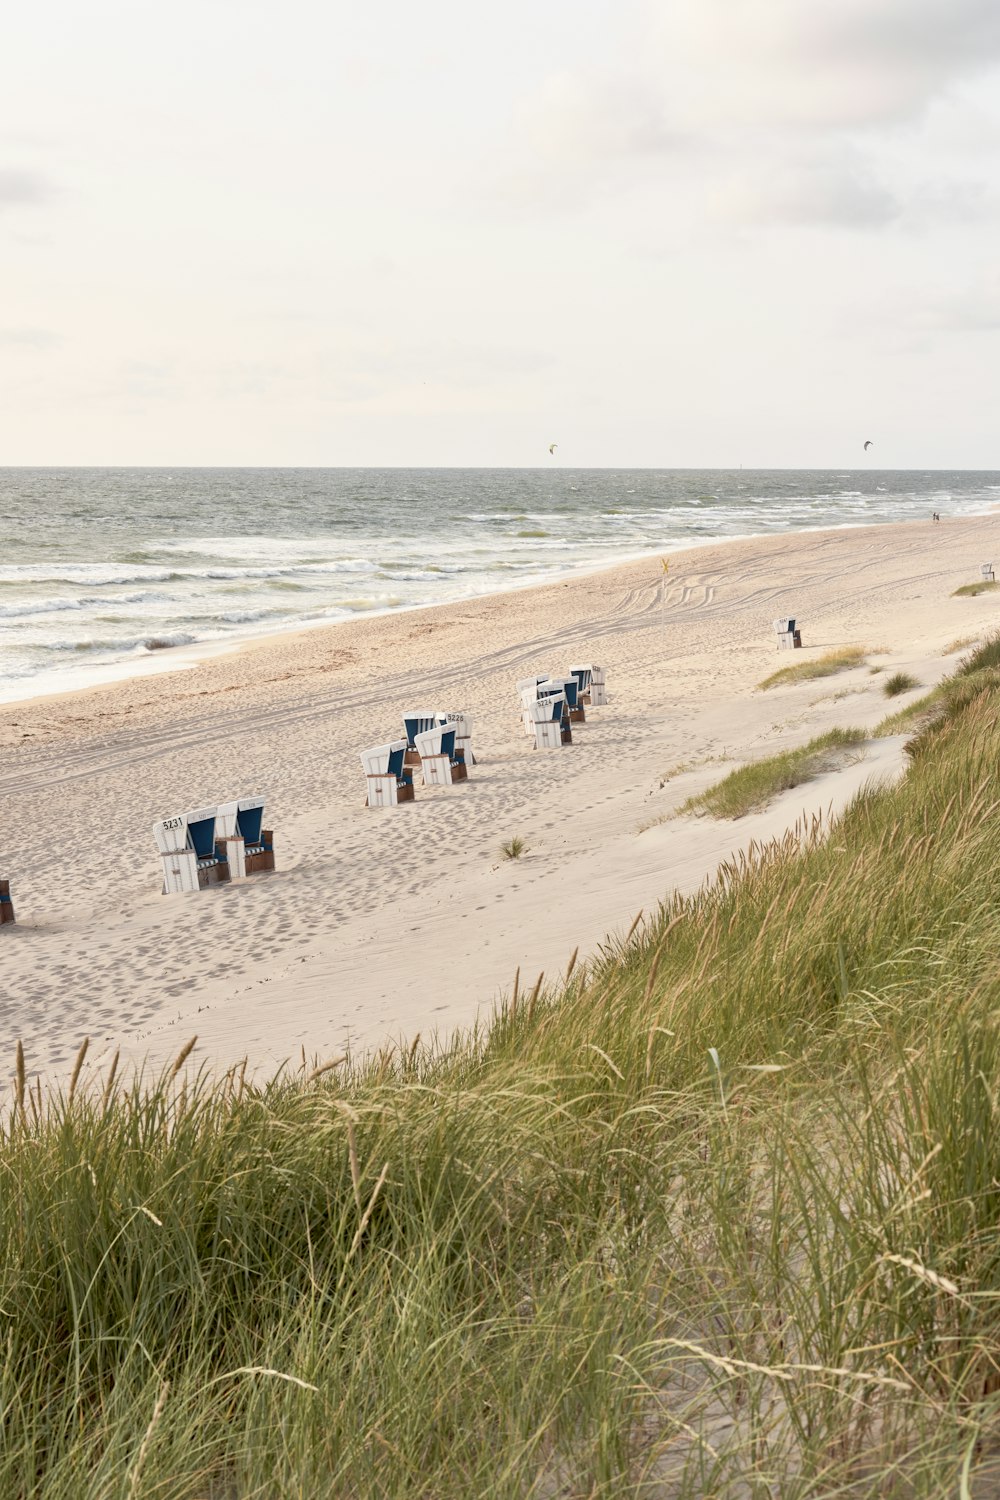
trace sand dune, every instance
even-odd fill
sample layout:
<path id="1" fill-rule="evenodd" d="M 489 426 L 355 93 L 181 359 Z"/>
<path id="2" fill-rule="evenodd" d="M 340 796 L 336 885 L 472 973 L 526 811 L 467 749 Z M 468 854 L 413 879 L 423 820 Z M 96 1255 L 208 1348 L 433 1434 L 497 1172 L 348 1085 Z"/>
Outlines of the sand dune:
<path id="1" fill-rule="evenodd" d="M 673 888 L 694 889 L 733 849 L 781 830 L 803 812 L 840 804 L 870 775 L 896 775 L 902 762 L 899 742 L 881 741 L 864 763 L 787 795 L 764 814 L 727 824 L 691 818 L 654 822 L 737 763 L 798 743 L 835 724 L 875 725 L 889 706 L 868 669 L 760 694 L 754 685 L 778 664 L 770 618 L 788 612 L 800 616 L 806 649 L 795 661 L 848 642 L 883 651 L 873 663 L 910 670 L 927 687 L 950 668 L 942 649 L 957 636 L 978 634 L 997 620 L 997 597 L 950 598 L 994 551 L 1000 518 L 991 518 L 793 535 L 701 548 L 673 557 L 662 618 L 658 561 L 645 560 L 559 584 L 263 641 L 185 670 L 0 709 L 0 874 L 12 881 L 19 925 L 0 930 L 0 1013 L 8 1046 L 23 1038 L 30 1068 L 58 1078 L 87 1034 L 95 1067 L 119 1045 L 128 1059 L 160 1065 L 196 1030 L 199 1058 L 224 1067 L 245 1054 L 263 1070 L 304 1049 L 309 1056 L 472 1024 L 514 977 L 557 976 L 577 945 L 582 956 Z M 157 816 L 262 791 L 276 842 L 277 873 L 190 896 L 163 898 L 150 825 Z M 478 764 L 465 786 L 418 792 L 413 806 L 368 812 L 357 750 L 397 734 L 402 710 L 429 707 L 472 712 Z M 607 665 L 611 705 L 593 713 L 564 752 L 534 752 L 517 719 L 514 679 L 591 658 Z M 499 842 L 517 833 L 530 847 L 521 861 L 500 860 Z"/>

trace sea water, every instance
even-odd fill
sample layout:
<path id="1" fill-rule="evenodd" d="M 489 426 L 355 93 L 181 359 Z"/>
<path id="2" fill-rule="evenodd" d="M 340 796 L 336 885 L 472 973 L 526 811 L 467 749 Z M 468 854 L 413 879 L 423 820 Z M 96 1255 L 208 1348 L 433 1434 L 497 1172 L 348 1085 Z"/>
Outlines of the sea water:
<path id="1" fill-rule="evenodd" d="M 715 540 L 804 530 L 984 513 L 1000 502 L 1000 474 L 981 472 L 575 470 L 554 466 L 535 470 L 165 469 L 0 469 L 0 702 L 69 688 L 166 664 L 173 648 L 281 631 L 507 590 L 650 552 L 665 553 Z"/>

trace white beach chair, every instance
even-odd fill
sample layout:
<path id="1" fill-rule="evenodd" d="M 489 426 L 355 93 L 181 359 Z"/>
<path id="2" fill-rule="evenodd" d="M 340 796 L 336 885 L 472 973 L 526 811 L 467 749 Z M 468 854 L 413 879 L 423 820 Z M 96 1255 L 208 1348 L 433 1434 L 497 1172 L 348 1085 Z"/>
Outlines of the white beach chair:
<path id="1" fill-rule="evenodd" d="M 572 673 L 568 676 L 552 680 L 561 684 L 567 703 L 567 710 L 571 723 L 584 723 L 586 719 L 584 707 L 580 691 L 580 683 L 575 674 Z"/>
<path id="2" fill-rule="evenodd" d="M 403 714 L 403 722 L 406 744 L 405 763 L 409 766 L 419 765 L 420 756 L 416 746 L 416 736 L 436 727 L 440 716 L 435 712 L 427 712 L 419 713 L 411 711 Z"/>
<path id="3" fill-rule="evenodd" d="M 477 763 L 472 748 L 472 716 L 461 712 L 440 712 L 437 717 L 440 724 L 445 727 L 453 727 L 456 733 L 455 744 L 455 758 L 464 761 L 467 769 Z"/>
<path id="4" fill-rule="evenodd" d="M 216 807 L 210 807 L 192 812 L 178 814 L 153 824 L 153 832 L 163 865 L 164 883 L 163 894 L 195 891 L 230 880 L 229 866 L 216 847 L 215 839 Z"/>
<path id="5" fill-rule="evenodd" d="M 10 883 L 6 880 L 0 880 L 0 925 L 15 924 L 15 915 L 13 903 L 10 894 Z"/>
<path id="6" fill-rule="evenodd" d="M 995 581 L 995 576 L 992 562 L 981 564 L 981 575 L 983 580 L 989 582 Z"/>
<path id="7" fill-rule="evenodd" d="M 535 678 L 529 680 L 518 688 L 521 707 L 521 715 L 525 734 L 529 737 L 534 737 L 534 722 L 529 711 L 532 704 L 538 700 L 538 690 L 540 683 L 546 680 Z"/>
<path id="8" fill-rule="evenodd" d="M 591 702 L 592 665 L 582 665 L 570 666 L 569 671 L 571 675 L 577 679 L 580 702 L 588 706 Z"/>
<path id="9" fill-rule="evenodd" d="M 594 707 L 606 707 L 608 702 L 606 688 L 606 668 L 591 663 L 590 670 L 591 675 L 590 690 L 590 704 Z"/>
<path id="10" fill-rule="evenodd" d="M 366 806 L 373 808 L 392 806 L 415 800 L 412 773 L 405 765 L 407 740 L 399 740 L 361 752 L 360 757 L 367 780 Z"/>
<path id="11" fill-rule="evenodd" d="M 536 748 L 560 748 L 564 745 L 572 743 L 572 734 L 566 713 L 566 700 L 562 694 L 552 694 L 538 699 L 530 705 L 529 711 L 532 722 Z"/>
<path id="12" fill-rule="evenodd" d="M 419 755 L 424 786 L 447 786 L 467 779 L 467 771 L 464 761 L 457 759 L 455 753 L 456 732 L 454 727 L 438 726 L 416 735 L 416 748 Z"/>
<path id="13" fill-rule="evenodd" d="M 782 617 L 772 621 L 777 638 L 777 646 L 779 650 L 801 648 L 801 631 L 796 626 L 796 617 Z"/>
<path id="14" fill-rule="evenodd" d="M 255 873 L 274 870 L 273 832 L 262 828 L 264 805 L 263 798 L 250 798 L 219 805 L 216 815 L 216 846 L 229 865 L 231 879 L 239 879 Z"/>

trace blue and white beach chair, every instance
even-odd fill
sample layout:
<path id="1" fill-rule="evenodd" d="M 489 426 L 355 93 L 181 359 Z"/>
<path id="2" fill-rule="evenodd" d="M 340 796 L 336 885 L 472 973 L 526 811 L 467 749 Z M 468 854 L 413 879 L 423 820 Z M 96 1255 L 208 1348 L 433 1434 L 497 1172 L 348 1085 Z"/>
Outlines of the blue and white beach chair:
<path id="1" fill-rule="evenodd" d="M 10 885 L 8 880 L 0 880 L 0 925 L 11 924 L 15 923 L 15 916 L 13 903 L 10 894 Z"/>
<path id="2" fill-rule="evenodd" d="M 564 745 L 572 743 L 572 734 L 568 719 L 565 696 L 561 693 L 553 693 L 539 698 L 529 706 L 528 711 L 532 724 L 536 748 L 560 748 Z"/>
<path id="3" fill-rule="evenodd" d="M 211 807 L 178 815 L 153 823 L 153 833 L 163 862 L 164 894 L 197 890 L 230 880 L 229 864 L 216 846 L 215 831 L 217 808 Z"/>
<path id="4" fill-rule="evenodd" d="M 392 806 L 415 800 L 412 771 L 405 766 L 405 758 L 408 748 L 406 740 L 398 740 L 360 753 L 360 757 L 367 780 L 367 793 L 366 806 L 374 808 Z"/>
<path id="5" fill-rule="evenodd" d="M 575 665 L 569 668 L 570 675 L 576 678 L 578 686 L 579 701 L 588 706 L 591 702 L 592 665 Z"/>
<path id="6" fill-rule="evenodd" d="M 223 854 L 229 865 L 231 878 L 235 879 L 274 869 L 273 831 L 263 829 L 264 802 L 262 798 L 250 798 L 219 805 L 216 816 L 217 850 Z"/>
<path id="7" fill-rule="evenodd" d="M 995 581 L 995 577 L 993 565 L 990 561 L 981 565 L 981 575 L 983 580 L 987 582 L 991 582 Z"/>
<path id="8" fill-rule="evenodd" d="M 464 761 L 457 758 L 455 752 L 456 732 L 454 728 L 438 725 L 416 736 L 416 748 L 419 755 L 424 786 L 447 786 L 467 779 L 467 769 Z"/>
<path id="9" fill-rule="evenodd" d="M 777 637 L 778 650 L 801 648 L 801 635 L 794 617 L 782 617 L 772 621 Z"/>
<path id="10" fill-rule="evenodd" d="M 419 753 L 416 747 L 416 736 L 437 726 L 440 716 L 435 712 L 418 713 L 411 711 L 403 715 L 404 732 L 406 737 L 405 763 L 411 767 L 419 765 L 420 760 Z"/>
<path id="11" fill-rule="evenodd" d="M 472 716 L 461 712 L 440 712 L 437 717 L 440 724 L 445 727 L 453 727 L 456 733 L 455 744 L 455 758 L 464 761 L 467 769 L 477 763 L 472 750 Z"/>

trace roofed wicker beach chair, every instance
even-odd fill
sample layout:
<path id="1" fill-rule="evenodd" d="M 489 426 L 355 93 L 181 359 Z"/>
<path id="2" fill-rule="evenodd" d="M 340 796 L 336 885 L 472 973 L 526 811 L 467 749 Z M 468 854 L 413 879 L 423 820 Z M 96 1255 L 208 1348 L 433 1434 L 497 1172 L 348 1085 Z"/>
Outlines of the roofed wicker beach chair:
<path id="1" fill-rule="evenodd" d="M 561 693 L 552 693 L 537 699 L 528 709 L 531 718 L 536 748 L 560 748 L 564 745 L 572 743 L 572 733 L 569 722 L 565 696 Z"/>
<path id="2" fill-rule="evenodd" d="M 14 906 L 10 894 L 10 883 L 6 880 L 0 880 L 0 925 L 13 924 L 15 920 Z"/>
<path id="3" fill-rule="evenodd" d="M 777 638 L 777 645 L 779 650 L 800 648 L 802 644 L 800 631 L 796 626 L 796 617 L 782 617 L 772 621 Z"/>
<path id="4" fill-rule="evenodd" d="M 416 735 L 416 748 L 419 755 L 424 786 L 447 786 L 467 779 L 467 770 L 464 760 L 458 759 L 455 753 L 456 731 L 454 727 L 438 725 Z"/>
<path id="5" fill-rule="evenodd" d="M 569 668 L 570 675 L 577 679 L 580 701 L 585 705 L 590 705 L 591 699 L 592 665 L 575 665 Z"/>
<path id="6" fill-rule="evenodd" d="M 591 663 L 590 669 L 591 677 L 589 695 L 590 706 L 597 707 L 607 706 L 608 702 L 606 688 L 606 668 Z"/>
<path id="7" fill-rule="evenodd" d="M 407 740 L 396 741 L 361 752 L 360 757 L 367 780 L 366 806 L 373 808 L 391 806 L 415 800 L 412 770 L 406 767 Z"/>
<path id="8" fill-rule="evenodd" d="M 437 721 L 445 727 L 453 727 L 456 733 L 455 746 L 455 757 L 464 761 L 467 769 L 477 763 L 472 750 L 472 716 L 461 712 L 440 712 Z"/>
<path id="9" fill-rule="evenodd" d="M 236 879 L 262 872 L 274 870 L 273 831 L 263 829 L 264 802 L 262 798 L 249 798 L 220 805 L 217 810 L 216 819 L 217 847 L 224 855 L 229 865 L 231 878 Z"/>
<path id="10" fill-rule="evenodd" d="M 162 860 L 164 880 L 163 889 L 164 894 L 194 891 L 228 881 L 230 877 L 230 868 L 223 854 L 215 845 L 217 807 L 210 807 L 187 813 L 181 813 L 153 823 L 153 833 Z"/>
<path id="11" fill-rule="evenodd" d="M 581 697 L 579 681 L 575 675 L 571 674 L 570 676 L 552 679 L 553 683 L 558 683 L 566 698 L 568 715 L 572 723 L 582 723 L 586 721 L 585 711 Z"/>
<path id="12" fill-rule="evenodd" d="M 538 700 L 539 694 L 539 687 L 549 679 L 542 677 L 535 677 L 522 680 L 516 685 L 521 705 L 521 714 L 525 732 L 530 737 L 534 737 L 534 723 L 529 712 L 530 705 Z"/>
<path id="13" fill-rule="evenodd" d="M 404 732 L 406 737 L 406 753 L 405 758 L 407 766 L 414 766 L 419 764 L 419 752 L 416 747 L 416 736 L 436 727 L 439 721 L 439 715 L 435 712 L 416 713 L 411 711 L 403 715 Z"/>
<path id="14" fill-rule="evenodd" d="M 991 582 L 995 581 L 995 577 L 993 565 L 990 561 L 981 565 L 981 574 L 984 581 Z"/>

